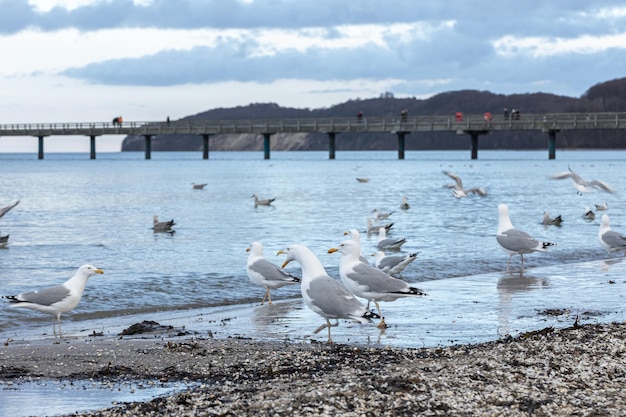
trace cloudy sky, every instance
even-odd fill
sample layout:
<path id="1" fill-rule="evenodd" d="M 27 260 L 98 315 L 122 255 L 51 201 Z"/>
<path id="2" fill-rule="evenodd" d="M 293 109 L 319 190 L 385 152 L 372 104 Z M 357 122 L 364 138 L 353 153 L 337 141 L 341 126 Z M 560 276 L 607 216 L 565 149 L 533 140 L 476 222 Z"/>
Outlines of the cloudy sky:
<path id="1" fill-rule="evenodd" d="M 12 123 L 108 121 L 118 114 L 128 121 L 150 121 L 182 117 L 212 109 L 263 102 L 302 108 L 327 107 L 351 99 L 376 97 L 387 90 L 396 96 L 424 98 L 440 92 L 464 89 L 487 90 L 501 94 L 543 92 L 578 97 L 596 83 L 626 76 L 626 1 L 546 0 L 205 0 L 0 0 L 0 124 Z M 46 151 L 88 151 L 88 140 L 47 138 Z M 0 152 L 17 151 L 36 152 L 36 139 L 0 137 Z M 122 137 L 97 138 L 98 151 L 118 151 Z"/>

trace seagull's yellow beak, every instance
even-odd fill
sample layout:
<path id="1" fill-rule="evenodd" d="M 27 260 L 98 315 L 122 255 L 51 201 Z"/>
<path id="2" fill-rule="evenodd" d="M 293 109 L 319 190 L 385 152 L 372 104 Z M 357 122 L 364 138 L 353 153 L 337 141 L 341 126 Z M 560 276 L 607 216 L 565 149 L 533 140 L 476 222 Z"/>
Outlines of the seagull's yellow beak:
<path id="1" fill-rule="evenodd" d="M 96 269 L 94 272 L 97 274 L 104 274 L 104 271 L 101 269 Z"/>
<path id="2" fill-rule="evenodd" d="M 334 253 L 338 251 L 338 249 L 333 247 L 334 248 L 330 248 L 328 251 L 329 254 Z"/>
<path id="3" fill-rule="evenodd" d="M 292 260 L 293 259 L 286 259 L 281 266 L 281 268 L 285 268 Z M 284 250 L 279 250 L 276 255 L 287 255 L 287 252 L 283 251 Z"/>

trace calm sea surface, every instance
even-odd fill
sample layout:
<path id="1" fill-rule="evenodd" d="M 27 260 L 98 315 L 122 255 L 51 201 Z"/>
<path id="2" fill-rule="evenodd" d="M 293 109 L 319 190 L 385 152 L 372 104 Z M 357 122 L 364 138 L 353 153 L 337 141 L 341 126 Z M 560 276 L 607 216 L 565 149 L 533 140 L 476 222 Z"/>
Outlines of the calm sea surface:
<path id="1" fill-rule="evenodd" d="M 407 151 L 405 160 L 398 160 L 396 152 L 338 152 L 336 160 L 328 160 L 328 152 L 273 152 L 270 160 L 263 160 L 262 152 L 212 152 L 209 160 L 201 160 L 201 153 L 152 153 L 152 160 L 143 160 L 143 153 L 98 154 L 94 161 L 85 154 L 48 154 L 41 161 L 33 154 L 0 154 L 0 207 L 19 199 L 20 204 L 0 220 L 0 234 L 10 234 L 9 247 L 0 251 L 0 293 L 8 295 L 62 283 L 82 264 L 89 263 L 103 269 L 106 275 L 91 277 L 80 305 L 62 318 L 66 334 L 89 330 L 108 319 L 122 326 L 163 314 L 172 316 L 201 309 L 227 311 L 234 306 L 256 307 L 249 312 L 257 319 L 263 290 L 250 284 L 245 270 L 247 245 L 254 240 L 264 243 L 266 257 L 279 264 L 284 260 L 275 253 L 292 242 L 307 245 L 316 253 L 331 275 L 338 278 L 339 254 L 327 254 L 327 250 L 344 240 L 343 232 L 351 228 L 365 229 L 371 210 L 394 211 L 389 221 L 394 223 L 390 236 L 408 238 L 402 253 L 420 251 L 418 258 L 405 272 L 404 278 L 429 292 L 428 300 L 404 300 L 384 304 L 388 323 L 410 322 L 420 324 L 463 316 L 467 330 L 479 325 L 486 315 L 476 307 L 504 296 L 498 311 L 528 300 L 538 303 L 533 316 L 538 317 L 542 308 L 594 313 L 593 320 L 623 320 L 625 287 L 621 254 L 610 258 L 597 241 L 600 213 L 593 222 L 582 219 L 584 209 L 607 201 L 613 229 L 626 232 L 626 151 L 558 151 L 556 160 L 548 160 L 547 151 L 479 151 L 479 159 L 471 161 L 469 151 Z M 526 256 L 525 274 L 505 274 L 507 256 L 495 241 L 498 203 L 508 203 L 513 225 L 535 236 L 559 244 L 549 252 Z M 51 317 L 30 310 L 9 308 L 5 300 L 0 300 L 0 339 L 23 339 L 26 331 L 51 336 Z M 309 332 L 324 321 L 302 307 L 297 285 L 273 291 L 274 305 L 289 307 L 286 312 L 275 311 L 274 320 L 287 320 L 294 310 L 310 317 Z M 578 196 L 570 180 L 552 180 L 547 177 L 569 166 L 586 179 L 602 179 L 620 191 L 612 195 L 600 191 Z M 483 186 L 490 193 L 485 199 L 473 195 L 457 201 L 443 185 L 452 181 L 441 173 L 445 169 L 460 175 L 466 187 Z M 154 234 L 151 227 L 153 215 L 176 221 L 175 235 Z M 564 217 L 562 228 L 541 226 L 544 209 Z M 254 207 L 253 194 L 276 199 L 271 207 Z M 459 328 L 455 336 L 439 334 L 433 344 L 450 339 L 468 342 Z M 376 236 L 362 240 L 363 253 L 374 253 Z M 532 313 L 515 313 L 506 318 L 509 327 Z M 430 344 L 391 334 L 402 345 Z M 411 208 L 405 211 L 399 209 L 402 195 L 407 195 Z M 204 190 L 193 190 L 190 183 L 209 183 Z M 258 329 L 252 325 L 245 336 L 254 337 Z M 294 262 L 287 268 L 298 275 L 300 269 Z M 513 259 L 513 270 L 519 270 L 519 257 Z M 537 319 L 521 331 L 539 325 Z M 359 183 L 356 178 L 370 178 L 368 183 Z"/>

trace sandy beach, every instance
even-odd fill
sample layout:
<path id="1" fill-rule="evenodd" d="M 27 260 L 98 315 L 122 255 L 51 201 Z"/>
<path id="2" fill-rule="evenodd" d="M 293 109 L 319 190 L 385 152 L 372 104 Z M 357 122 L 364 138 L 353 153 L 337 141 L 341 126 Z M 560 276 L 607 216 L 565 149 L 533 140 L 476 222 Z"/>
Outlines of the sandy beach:
<path id="1" fill-rule="evenodd" d="M 626 405 L 626 323 L 610 323 L 545 329 L 488 343 L 430 348 L 378 348 L 344 344 L 329 345 L 318 341 L 304 341 L 300 343 L 262 342 L 244 338 L 200 338 L 185 336 L 132 335 L 115 338 L 85 338 L 54 343 L 50 340 L 8 345 L 0 347 L 0 380 L 17 385 L 22 381 L 102 379 L 121 383 L 134 380 L 183 381 L 189 385 L 188 389 L 146 402 L 118 404 L 107 409 L 67 415 L 101 416 L 144 416 L 291 415 L 302 416 L 325 415 L 363 416 L 398 415 L 428 415 L 514 416 L 521 415 L 570 416 L 623 415 Z"/>

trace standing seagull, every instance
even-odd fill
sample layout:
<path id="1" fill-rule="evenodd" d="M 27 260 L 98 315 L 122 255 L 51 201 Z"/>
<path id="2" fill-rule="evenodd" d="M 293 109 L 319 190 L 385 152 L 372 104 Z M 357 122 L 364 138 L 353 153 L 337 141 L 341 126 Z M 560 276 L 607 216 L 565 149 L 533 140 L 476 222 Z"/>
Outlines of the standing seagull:
<path id="1" fill-rule="evenodd" d="M 355 320 L 363 324 L 370 323 L 372 318 L 378 318 L 379 316 L 365 308 L 358 299 L 339 282 L 330 277 L 317 257 L 312 253 L 310 249 L 302 245 L 294 244 L 278 252 L 278 254 L 286 254 L 287 258 L 282 265 L 283 269 L 290 261 L 297 261 L 302 267 L 301 291 L 304 302 L 311 310 L 326 319 L 326 323 L 315 330 L 315 334 L 328 327 L 328 342 L 332 344 L 331 327 L 339 326 L 338 318 Z M 336 323 L 331 326 L 330 319 L 335 319 Z"/>
<path id="2" fill-rule="evenodd" d="M 598 234 L 598 238 L 603 248 L 609 253 L 624 250 L 624 255 L 626 258 L 626 236 L 620 233 L 611 230 L 610 226 L 609 215 L 604 214 L 601 219 L 601 223 L 600 228 Z"/>
<path id="3" fill-rule="evenodd" d="M 507 264 L 507 270 L 508 272 L 512 256 L 516 254 L 520 254 L 522 265 L 522 272 L 524 267 L 524 260 L 523 255 L 538 251 L 546 252 L 549 246 L 555 246 L 555 243 L 543 242 L 539 241 L 532 237 L 527 233 L 514 228 L 510 220 L 508 207 L 505 203 L 498 205 L 499 218 L 496 238 L 498 243 L 505 252 L 509 253 L 509 258 Z"/>
<path id="4" fill-rule="evenodd" d="M 262 306 L 266 299 L 270 305 L 272 304 L 271 295 L 271 289 L 277 289 L 287 285 L 301 282 L 299 278 L 288 273 L 278 266 L 272 263 L 263 257 L 263 245 L 259 242 L 252 242 L 248 248 L 246 248 L 246 252 L 250 252 L 247 262 L 246 268 L 249 279 L 255 284 L 266 288 L 266 293 L 261 303 Z"/>
<path id="5" fill-rule="evenodd" d="M 555 179 L 560 179 L 571 178 L 573 182 L 573 186 L 577 189 L 577 194 L 587 193 L 591 192 L 595 188 L 611 193 L 615 193 L 616 190 L 603 181 L 598 180 L 594 180 L 588 181 L 584 180 L 577 174 L 568 166 L 568 171 L 563 172 L 552 175 L 550 178 Z"/>
<path id="6" fill-rule="evenodd" d="M 3 296 L 8 299 L 11 307 L 22 308 L 27 308 L 44 313 L 53 315 L 53 331 L 56 338 L 56 323 L 58 323 L 59 335 L 62 339 L 61 314 L 69 311 L 76 307 L 80 301 L 86 285 L 88 278 L 96 274 L 102 274 L 105 272 L 91 265 L 82 265 L 76 272 L 73 277 L 61 285 L 47 288 L 31 292 L 26 292 L 12 296 Z"/>
<path id="7" fill-rule="evenodd" d="M 401 297 L 420 296 L 426 295 L 423 291 L 411 286 L 406 282 L 396 278 L 394 278 L 377 268 L 363 263 L 359 260 L 360 246 L 354 240 L 348 240 L 343 242 L 336 248 L 332 248 L 328 250 L 329 253 L 340 252 L 342 256 L 340 263 L 340 275 L 343 283 L 351 292 L 357 296 L 374 302 L 381 318 L 378 328 L 386 328 L 387 326 L 380 310 L 379 301 L 393 301 Z"/>

